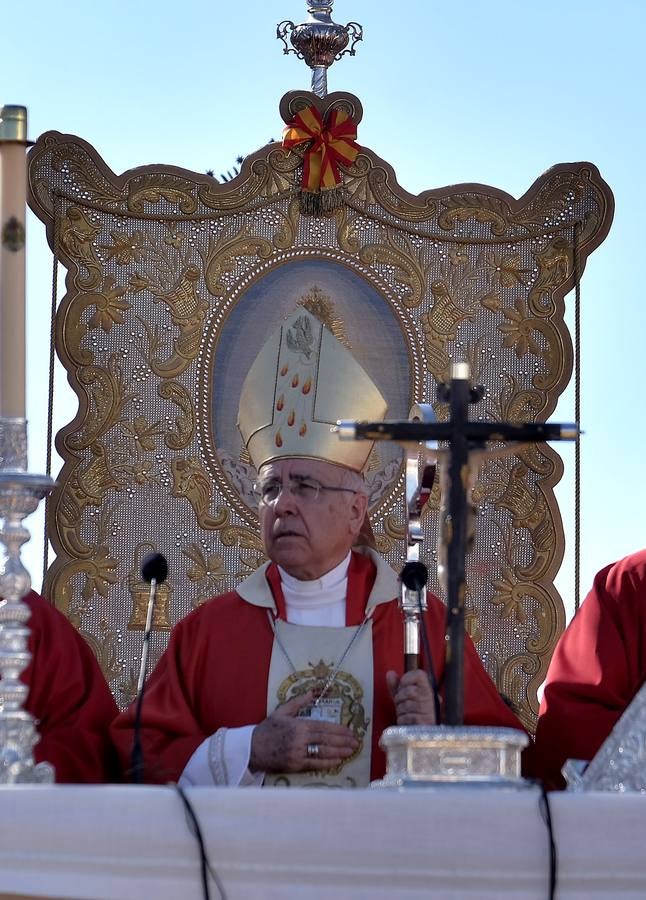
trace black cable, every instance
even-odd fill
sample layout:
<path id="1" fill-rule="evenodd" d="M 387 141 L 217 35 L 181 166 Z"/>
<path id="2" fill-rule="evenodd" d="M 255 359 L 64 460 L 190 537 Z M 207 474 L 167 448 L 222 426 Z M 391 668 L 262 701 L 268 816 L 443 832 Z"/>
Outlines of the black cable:
<path id="1" fill-rule="evenodd" d="M 543 782 L 537 779 L 531 779 L 540 790 L 539 809 L 543 820 L 546 826 L 548 834 L 549 854 L 550 859 L 549 870 L 549 900 L 554 900 L 556 895 L 557 879 L 558 858 L 553 826 L 550 801 Z"/>
<path id="2" fill-rule="evenodd" d="M 201 828 L 195 811 L 184 790 L 179 784 L 172 782 L 171 786 L 176 790 L 184 806 L 189 829 L 196 839 L 199 852 L 203 900 L 210 900 L 210 893 L 208 876 L 210 875 L 217 887 L 221 900 L 226 900 L 226 894 L 219 876 L 209 861 Z"/>

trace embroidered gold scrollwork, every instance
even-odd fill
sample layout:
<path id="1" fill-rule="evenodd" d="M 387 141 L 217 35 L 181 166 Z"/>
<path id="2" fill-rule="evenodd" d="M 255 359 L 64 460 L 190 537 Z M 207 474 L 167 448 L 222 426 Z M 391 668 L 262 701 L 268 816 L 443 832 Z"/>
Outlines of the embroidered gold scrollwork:
<path id="1" fill-rule="evenodd" d="M 491 223 L 491 234 L 501 236 L 506 233 L 511 213 L 508 203 L 498 197 L 484 196 L 482 194 L 465 192 L 460 194 L 455 194 L 445 198 L 441 202 L 441 212 L 438 218 L 438 226 L 447 231 L 453 230 L 458 222 L 473 218 L 478 222 L 485 224 Z"/>
<path id="2" fill-rule="evenodd" d="M 95 545 L 84 541 L 80 536 L 83 514 L 87 507 L 99 508 L 103 505 L 106 493 L 111 490 L 119 491 L 122 486 L 121 481 L 115 475 L 106 449 L 99 441 L 90 446 L 91 456 L 89 462 L 77 464 L 61 487 L 56 489 L 52 497 L 52 509 L 57 533 L 63 549 L 72 557 L 84 559 L 91 557 L 95 550 Z"/>
<path id="3" fill-rule="evenodd" d="M 212 295 L 217 297 L 225 294 L 227 290 L 225 276 L 230 275 L 236 270 L 236 257 L 258 257 L 262 259 L 267 259 L 271 257 L 273 250 L 271 243 L 262 237 L 251 235 L 243 228 L 233 237 L 210 245 L 205 260 L 205 277 L 206 287 Z"/>
<path id="4" fill-rule="evenodd" d="M 97 207 L 107 209 L 116 209 L 125 198 L 125 192 L 115 185 L 102 169 L 97 166 L 86 146 L 77 144 L 74 139 L 63 141 L 60 135 L 50 135 L 47 144 L 51 150 L 51 167 L 54 172 L 60 172 L 67 176 L 63 181 L 63 186 L 73 182 L 79 188 L 78 194 Z"/>
<path id="5" fill-rule="evenodd" d="M 115 279 L 109 275 L 105 275 L 100 290 L 89 291 L 78 294 L 67 307 L 63 329 L 66 340 L 66 349 L 71 360 L 78 366 L 90 366 L 94 361 L 94 352 L 81 346 L 88 332 L 99 327 L 107 334 L 115 324 L 122 324 L 124 312 L 131 308 L 130 304 L 121 299 L 128 289 L 115 286 Z M 82 320 L 85 311 L 93 305 L 96 309 L 85 324 Z"/>
<path id="6" fill-rule="evenodd" d="M 349 210 L 347 206 L 342 206 L 334 211 L 334 216 L 337 222 L 337 240 L 340 248 L 347 253 L 353 255 L 357 254 L 360 248 L 360 243 L 356 233 L 354 221 L 349 214 Z"/>
<path id="7" fill-rule="evenodd" d="M 550 321 L 544 318 L 530 315 L 524 299 L 517 298 L 512 309 L 503 309 L 503 314 L 507 321 L 498 325 L 498 329 L 503 335 L 503 347 L 512 348 L 519 359 L 528 353 L 546 362 L 542 372 L 536 374 L 533 379 L 534 384 L 543 391 L 547 391 L 563 377 L 563 354 L 559 352 L 561 342 L 557 331 Z"/>
<path id="8" fill-rule="evenodd" d="M 390 514 L 384 518 L 384 532 L 387 537 L 394 541 L 400 541 L 406 537 L 407 525 L 401 521 L 395 514 Z"/>
<path id="9" fill-rule="evenodd" d="M 101 279 L 101 262 L 93 246 L 93 242 L 100 229 L 80 207 L 70 205 L 61 219 L 59 227 L 59 245 L 71 259 L 82 269 L 88 271 L 86 276 L 79 275 L 74 279 L 81 289 L 91 290 L 97 287 Z"/>
<path id="10" fill-rule="evenodd" d="M 198 188 L 198 199 L 208 208 L 213 208 L 219 211 L 225 210 L 231 213 L 244 208 L 252 201 L 262 198 L 271 198 L 297 190 L 295 176 L 302 161 L 297 154 L 284 151 L 281 146 L 268 145 L 269 149 L 264 157 L 254 159 L 247 170 L 244 166 L 240 175 L 229 185 L 222 185 L 216 182 L 209 184 L 201 184 Z"/>
<path id="11" fill-rule="evenodd" d="M 118 636 L 115 630 L 111 628 L 106 618 L 99 621 L 99 634 L 95 635 L 81 628 L 80 632 L 95 654 L 105 678 L 108 682 L 120 676 L 123 671 L 123 663 L 120 662 L 118 652 Z"/>
<path id="12" fill-rule="evenodd" d="M 184 449 L 191 442 L 195 428 L 195 417 L 192 403 L 188 391 L 181 383 L 174 381 L 162 381 L 157 389 L 158 396 L 170 401 L 179 407 L 180 413 L 174 417 L 174 425 L 169 428 L 163 440 L 169 449 L 176 450 Z"/>
<path id="13" fill-rule="evenodd" d="M 413 197 L 395 189 L 395 179 L 391 171 L 382 165 L 375 164 L 369 156 L 360 153 L 348 170 L 343 184 L 354 205 L 381 206 L 390 214 L 407 223 L 421 223 L 433 218 L 437 210 L 437 203 L 428 193 Z"/>
<path id="14" fill-rule="evenodd" d="M 408 240 L 403 236 L 401 247 L 389 233 L 385 243 L 363 246 L 359 253 L 359 258 L 365 265 L 376 268 L 383 266 L 394 266 L 396 283 L 403 289 L 401 299 L 403 304 L 409 309 L 415 308 L 421 303 L 425 288 L 425 276 L 424 269 Z"/>
<path id="15" fill-rule="evenodd" d="M 548 654 L 563 626 L 562 610 L 557 609 L 552 596 L 539 584 L 523 577 L 517 568 L 503 570 L 502 576 L 495 584 L 496 593 L 492 599 L 492 604 L 501 608 L 503 617 L 514 617 L 517 627 L 525 636 L 526 652 L 513 654 L 506 660 L 498 661 L 497 670 L 494 676 L 503 694 L 512 700 L 514 709 L 526 727 L 533 728 L 538 710 L 536 698 L 536 689 L 544 680 L 549 660 Z M 530 680 L 529 690 L 526 685 L 528 676 Z"/>
<path id="16" fill-rule="evenodd" d="M 229 547 L 236 546 L 240 547 L 239 560 L 242 568 L 232 576 L 236 581 L 247 576 L 265 562 L 267 558 L 262 540 L 257 533 L 250 529 L 238 526 L 226 525 L 219 534 L 223 545 Z"/>
<path id="17" fill-rule="evenodd" d="M 472 640 L 476 645 L 483 639 L 483 631 L 480 625 L 480 612 L 474 605 L 470 604 L 465 606 L 464 623 L 465 630 Z"/>
<path id="18" fill-rule="evenodd" d="M 213 491 L 211 481 L 198 459 L 194 457 L 182 459 L 172 459 L 171 466 L 173 481 L 172 496 L 186 499 L 192 506 L 195 513 L 198 525 L 205 530 L 220 530 L 229 522 L 229 510 L 224 506 L 219 508 L 215 516 L 210 514 L 211 500 Z"/>
<path id="19" fill-rule="evenodd" d="M 163 360 L 152 355 L 158 351 L 161 342 L 157 331 L 141 319 L 147 334 L 150 368 L 155 375 L 164 378 L 175 378 L 184 372 L 196 357 L 199 351 L 205 317 L 209 307 L 207 302 L 200 299 L 197 290 L 197 283 L 200 277 L 200 270 L 195 266 L 189 265 L 182 274 L 178 282 L 169 291 L 158 291 L 151 288 L 155 300 L 164 302 L 170 311 L 172 324 L 178 328 L 180 334 L 173 340 L 173 351 L 169 357 Z"/>
<path id="20" fill-rule="evenodd" d="M 523 388 L 519 385 L 517 378 L 508 372 L 501 373 L 503 386 L 498 397 L 493 404 L 497 420 L 513 423 L 518 423 L 535 420 L 536 414 L 545 406 L 545 395 L 542 391 Z"/>
<path id="21" fill-rule="evenodd" d="M 186 215 L 193 214 L 197 208 L 197 203 L 194 184 L 176 176 L 161 173 L 131 178 L 128 182 L 128 195 L 127 206 L 129 211 L 136 213 L 144 212 L 145 202 L 153 205 L 165 201 L 178 207 L 180 211 Z"/>
<path id="22" fill-rule="evenodd" d="M 377 202 L 373 189 L 373 180 L 379 191 L 386 177 L 383 168 L 372 180 L 367 176 L 372 173 L 372 163 L 366 155 L 360 153 L 350 167 L 344 180 L 344 188 L 348 196 L 359 205 L 371 206 Z"/>
<path id="23" fill-rule="evenodd" d="M 556 237 L 543 250 L 533 252 L 534 258 L 539 272 L 528 296 L 528 306 L 534 316 L 545 317 L 553 315 L 555 310 L 553 299 L 554 290 L 562 285 L 570 275 L 572 267 L 572 252 L 570 243 L 566 238 Z"/>
<path id="24" fill-rule="evenodd" d="M 273 243 L 276 248 L 281 250 L 285 250 L 293 246 L 296 237 L 300 215 L 300 202 L 297 196 L 290 201 L 288 207 L 287 216 L 281 216 L 282 224 L 274 236 Z"/>
<path id="25" fill-rule="evenodd" d="M 78 370 L 78 381 L 87 396 L 87 410 L 82 427 L 65 437 L 65 446 L 75 452 L 87 448 L 104 435 L 120 418 L 123 408 L 133 395 L 126 390 L 125 381 L 121 368 L 120 354 L 112 354 L 108 361 L 107 368 L 96 366 L 87 366 Z"/>
<path id="26" fill-rule="evenodd" d="M 534 559 L 530 565 L 518 568 L 518 572 L 523 578 L 536 581 L 545 575 L 553 559 L 556 535 L 554 530 L 555 526 L 547 504 L 540 488 L 530 487 L 527 482 L 528 468 L 522 461 L 512 467 L 509 479 L 502 492 L 495 500 L 496 507 L 507 509 L 512 513 L 514 528 L 525 528 L 530 533 L 535 552 Z"/>
<path id="27" fill-rule="evenodd" d="M 68 562 L 59 567 L 54 564 L 48 585 L 48 592 L 59 610 L 67 616 L 75 627 L 80 628 L 83 618 L 87 611 L 91 597 L 95 593 L 104 598 L 108 596 L 109 587 L 117 583 L 118 577 L 116 571 L 118 563 L 110 554 L 107 546 L 95 546 L 91 557 Z M 79 596 L 72 582 L 82 577 L 83 588 Z"/>

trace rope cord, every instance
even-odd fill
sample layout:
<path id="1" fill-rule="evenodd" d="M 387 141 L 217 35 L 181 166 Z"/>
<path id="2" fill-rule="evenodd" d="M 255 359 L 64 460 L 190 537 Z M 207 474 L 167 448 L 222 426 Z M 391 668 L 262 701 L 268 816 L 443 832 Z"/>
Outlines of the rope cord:
<path id="1" fill-rule="evenodd" d="M 575 284 L 575 319 L 574 326 L 575 336 L 574 363 L 575 421 L 578 429 L 581 423 L 581 396 L 580 383 L 581 377 L 580 286 L 579 249 L 580 223 L 576 222 L 574 226 L 573 245 L 573 273 Z M 575 526 L 574 531 L 575 556 L 574 563 L 574 590 L 575 612 L 579 609 L 580 601 L 580 566 L 581 532 L 581 443 L 579 436 L 575 442 L 575 470 L 574 503 Z"/>

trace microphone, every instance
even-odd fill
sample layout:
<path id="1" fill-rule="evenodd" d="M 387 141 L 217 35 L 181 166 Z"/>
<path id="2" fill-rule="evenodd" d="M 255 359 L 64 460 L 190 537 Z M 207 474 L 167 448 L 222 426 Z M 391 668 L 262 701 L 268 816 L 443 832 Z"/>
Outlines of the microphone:
<path id="1" fill-rule="evenodd" d="M 151 584 L 154 579 L 159 585 L 166 580 L 168 572 L 168 564 L 166 558 L 160 553 L 150 553 L 144 559 L 141 568 L 141 574 L 142 578 L 146 583 Z"/>
<path id="2" fill-rule="evenodd" d="M 401 580 L 406 588 L 409 590 L 418 592 L 426 586 L 428 578 L 428 571 L 426 567 L 422 562 L 416 561 L 409 561 L 403 566 L 400 576 Z"/>
<path id="3" fill-rule="evenodd" d="M 150 590 L 139 671 L 135 716 L 133 728 L 133 742 L 131 754 L 131 775 L 133 784 L 141 784 L 143 780 L 144 769 L 143 752 L 141 741 L 141 716 L 147 673 L 150 640 L 154 607 L 158 585 L 163 583 L 166 579 L 168 574 L 168 564 L 166 558 L 160 553 L 151 553 L 144 558 L 141 568 L 141 578 L 150 585 Z"/>

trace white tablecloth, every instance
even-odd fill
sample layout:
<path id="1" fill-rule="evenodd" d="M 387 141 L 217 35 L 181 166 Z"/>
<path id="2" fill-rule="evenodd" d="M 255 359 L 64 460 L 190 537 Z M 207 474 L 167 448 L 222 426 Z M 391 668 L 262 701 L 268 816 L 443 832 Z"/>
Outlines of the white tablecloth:
<path id="1" fill-rule="evenodd" d="M 539 810 L 539 791 L 452 787 L 431 789 L 346 791 L 293 789 L 192 789 L 187 792 L 201 823 L 211 863 L 220 876 L 228 900 L 243 898 L 310 900 L 317 898 L 402 898 L 465 898 L 546 898 L 548 894 L 548 835 Z M 69 898 L 176 898 L 196 900 L 202 896 L 197 847 L 187 825 L 180 798 L 172 788 L 117 786 L 75 787 L 0 786 L 0 895 Z M 559 858 L 559 900 L 646 897 L 646 795 L 558 794 L 550 796 Z M 210 897 L 219 897 L 214 884 Z"/>

